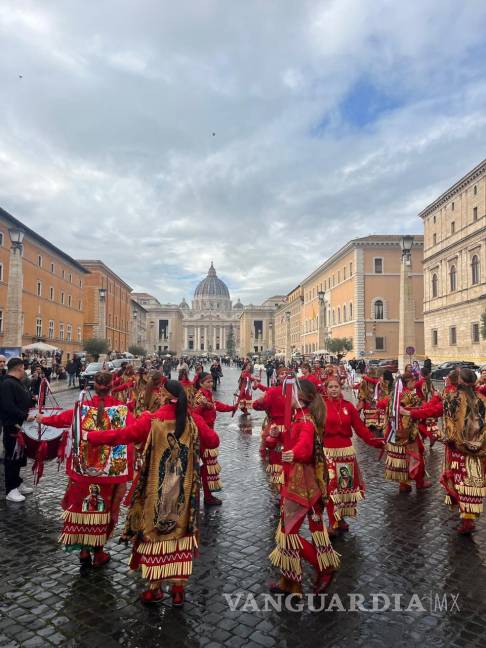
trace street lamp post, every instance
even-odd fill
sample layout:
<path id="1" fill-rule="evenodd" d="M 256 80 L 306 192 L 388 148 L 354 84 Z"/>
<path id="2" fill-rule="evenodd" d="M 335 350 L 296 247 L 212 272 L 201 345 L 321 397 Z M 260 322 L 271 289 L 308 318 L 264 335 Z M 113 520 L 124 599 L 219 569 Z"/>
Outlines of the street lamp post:
<path id="1" fill-rule="evenodd" d="M 9 274 L 7 292 L 7 300 L 6 327 L 4 339 L 4 346 L 14 348 L 21 348 L 23 331 L 22 320 L 22 299 L 23 279 L 22 256 L 24 233 L 22 229 L 11 227 L 9 230 L 11 245 L 9 261 Z"/>
<path id="2" fill-rule="evenodd" d="M 99 324 L 98 322 L 99 332 L 98 337 L 101 339 L 107 339 L 106 328 L 106 289 L 102 287 L 98 290 L 99 294 Z"/>
<path id="3" fill-rule="evenodd" d="M 286 334 L 286 361 L 290 363 L 291 357 L 291 336 L 290 329 L 291 311 L 286 311 L 285 315 L 286 317 L 286 327 L 287 325 Z"/>
<path id="4" fill-rule="evenodd" d="M 317 294 L 319 302 L 319 325 L 318 334 L 319 338 L 318 345 L 318 350 L 321 351 L 325 349 L 327 334 L 326 310 L 325 297 L 325 290 L 321 289 L 322 290 L 318 290 Z"/>
<path id="5" fill-rule="evenodd" d="M 416 340 L 415 337 L 415 308 L 411 275 L 412 261 L 412 250 L 414 239 L 413 235 L 404 235 L 401 240 L 400 300 L 399 301 L 399 342 L 398 355 L 399 371 L 403 372 L 408 360 L 407 350 L 415 349 Z"/>

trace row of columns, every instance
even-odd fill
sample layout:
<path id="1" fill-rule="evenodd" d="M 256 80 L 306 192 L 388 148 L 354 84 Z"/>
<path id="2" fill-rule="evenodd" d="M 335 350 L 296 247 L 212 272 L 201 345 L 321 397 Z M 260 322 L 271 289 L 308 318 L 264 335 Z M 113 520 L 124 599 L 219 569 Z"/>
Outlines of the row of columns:
<path id="1" fill-rule="evenodd" d="M 201 351 L 201 344 L 204 340 L 204 351 L 209 351 L 209 346 L 211 346 L 213 351 L 217 351 L 217 340 L 219 336 L 219 350 L 224 350 L 226 347 L 226 328 L 228 327 L 217 325 L 197 325 L 193 327 L 194 331 L 193 338 L 195 351 Z M 184 329 L 184 349 L 189 350 L 189 327 L 185 326 Z"/>

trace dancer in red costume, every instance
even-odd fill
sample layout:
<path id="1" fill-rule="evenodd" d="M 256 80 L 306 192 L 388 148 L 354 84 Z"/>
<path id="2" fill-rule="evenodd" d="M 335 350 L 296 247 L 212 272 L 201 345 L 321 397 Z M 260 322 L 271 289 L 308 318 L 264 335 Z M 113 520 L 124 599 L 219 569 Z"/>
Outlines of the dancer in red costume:
<path id="1" fill-rule="evenodd" d="M 193 560 L 198 548 L 198 523 L 200 486 L 199 473 L 200 447 L 217 447 L 219 440 L 215 432 L 196 414 L 190 415 L 184 389 L 177 381 L 169 380 L 165 387 L 172 397 L 171 401 L 152 414 L 146 412 L 133 424 L 122 430 L 112 430 L 106 433 L 88 432 L 85 437 L 90 444 L 143 443 L 145 449 L 140 477 L 131 499 L 124 534 L 124 538 L 130 538 L 133 544 L 130 566 L 133 570 L 141 569 L 143 578 L 148 582 L 148 587 L 141 595 L 142 602 L 147 604 L 160 602 L 163 598 L 162 585 L 167 582 L 172 586 L 171 593 L 173 606 L 180 607 L 184 601 L 184 587 L 192 572 Z"/>
<path id="2" fill-rule="evenodd" d="M 251 365 L 249 361 L 246 361 L 241 372 L 238 383 L 238 406 L 243 415 L 247 416 L 252 405 L 252 384 L 255 380 L 251 372 Z"/>
<path id="3" fill-rule="evenodd" d="M 219 451 L 219 443 L 216 447 L 207 448 L 202 443 L 201 450 L 201 458 L 202 462 L 201 473 L 201 478 L 204 496 L 204 504 L 207 506 L 218 506 L 222 504 L 221 500 L 213 495 L 213 492 L 221 491 L 222 485 L 220 478 L 221 467 L 218 461 Z M 208 426 L 214 430 L 217 412 L 235 412 L 234 407 L 213 399 L 212 387 L 213 383 L 211 374 L 202 372 L 199 376 L 200 388 L 194 397 L 193 412 L 199 415 L 204 419 Z"/>
<path id="4" fill-rule="evenodd" d="M 132 479 L 133 457 L 133 450 L 131 446 L 127 450 L 126 471 L 117 479 L 108 479 L 103 476 L 88 478 L 75 472 L 68 460 L 67 471 L 70 478 L 62 503 L 64 511 L 64 523 L 60 541 L 67 551 L 80 551 L 81 574 L 85 574 L 90 567 L 101 567 L 109 561 L 110 555 L 102 549 L 111 535 L 118 519 L 120 506 L 126 489 L 126 483 Z M 132 421 L 131 415 L 120 401 L 110 396 L 113 376 L 108 372 L 97 372 L 94 381 L 94 390 L 96 395 L 90 400 L 83 402 L 84 414 L 82 420 L 82 425 L 94 424 L 99 430 L 100 439 L 108 428 L 112 426 L 114 420 L 120 421 L 120 417 L 124 415 L 127 425 Z M 37 415 L 37 421 L 45 425 L 60 428 L 70 428 L 73 422 L 73 409 L 51 416 Z M 89 448 L 85 448 L 86 463 L 92 465 L 92 471 L 102 472 L 101 457 L 90 452 Z M 116 418 L 111 420 L 108 415 L 112 413 Z M 116 408 L 111 411 L 106 408 Z"/>
<path id="5" fill-rule="evenodd" d="M 284 420 L 285 398 L 283 393 L 282 384 L 287 372 L 286 367 L 277 367 L 277 385 L 270 388 L 264 388 L 265 393 L 263 397 L 253 402 L 253 409 L 257 411 L 265 411 L 267 416 L 264 421 L 262 429 L 260 453 L 265 459 L 267 447 L 268 449 L 268 461 L 267 472 L 269 476 L 270 484 L 279 490 L 283 482 L 283 476 L 281 456 L 281 444 L 279 440 L 284 430 Z M 275 439 L 273 447 L 270 447 L 266 441 L 268 437 Z"/>
<path id="6" fill-rule="evenodd" d="M 357 513 L 357 505 L 364 497 L 365 487 L 357 461 L 352 441 L 353 429 L 365 443 L 376 448 L 383 448 L 385 439 L 375 437 L 362 421 L 356 408 L 351 402 L 343 399 L 339 377 L 330 378 L 327 387 L 328 396 L 325 401 L 326 409 L 326 418 L 324 436 L 324 450 L 327 462 L 329 477 L 329 497 L 327 505 L 327 509 L 331 531 L 331 535 L 335 535 L 340 531 L 348 531 L 348 524 L 344 521 L 344 516 L 355 517 Z"/>
<path id="7" fill-rule="evenodd" d="M 399 482 L 399 491 L 409 493 L 412 489 L 411 481 L 414 480 L 418 490 L 427 488 L 431 486 L 431 482 L 425 479 L 424 446 L 418 428 L 417 421 L 406 415 L 401 414 L 401 408 L 407 409 L 417 407 L 420 403 L 420 399 L 415 391 L 416 379 L 414 374 L 406 372 L 396 384 L 392 396 L 384 399 L 376 405 L 386 411 L 385 479 Z"/>
<path id="8" fill-rule="evenodd" d="M 298 389 L 292 399 L 293 420 L 283 435 L 284 450 L 282 456 L 284 471 L 284 483 L 281 493 L 281 516 L 276 535 L 276 547 L 270 556 L 271 563 L 280 569 L 282 574 L 278 583 L 270 589 L 275 593 L 302 595 L 302 558 L 315 568 L 314 592 L 319 595 L 328 587 L 339 564 L 339 557 L 332 547 L 322 516 L 327 497 L 327 471 L 322 443 L 325 417 L 325 405 L 314 384 L 306 380 L 299 380 Z M 313 543 L 308 542 L 299 532 L 306 518 Z M 292 377 L 286 381 L 286 402 L 292 394 Z"/>
<path id="9" fill-rule="evenodd" d="M 194 397 L 196 390 L 193 383 L 188 376 L 188 370 L 185 368 L 183 368 L 179 371 L 178 380 L 184 388 L 188 401 L 189 406 L 192 407 L 193 403 Z"/>

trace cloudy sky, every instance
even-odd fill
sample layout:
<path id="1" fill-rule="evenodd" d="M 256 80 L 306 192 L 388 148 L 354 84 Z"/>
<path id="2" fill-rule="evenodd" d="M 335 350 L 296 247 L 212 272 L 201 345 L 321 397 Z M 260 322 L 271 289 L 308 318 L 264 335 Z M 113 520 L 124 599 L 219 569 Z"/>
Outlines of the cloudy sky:
<path id="1" fill-rule="evenodd" d="M 206 273 L 211 259 L 233 295 L 246 303 L 287 291 L 350 238 L 375 233 L 422 232 L 417 213 L 443 190 L 486 156 L 486 3 L 472 0 L 327 0 L 319 1 L 291 0 L 95 0 L 2 0 L 0 7 L 0 206 L 77 258 L 101 258 L 134 288 L 150 291 L 165 302 L 191 297 L 196 282 Z"/>

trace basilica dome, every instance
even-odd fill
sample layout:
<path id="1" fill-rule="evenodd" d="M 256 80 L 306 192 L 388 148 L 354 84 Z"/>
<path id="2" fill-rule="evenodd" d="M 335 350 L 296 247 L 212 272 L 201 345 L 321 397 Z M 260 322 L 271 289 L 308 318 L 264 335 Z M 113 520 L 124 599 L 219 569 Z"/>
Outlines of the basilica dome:
<path id="1" fill-rule="evenodd" d="M 218 278 L 212 262 L 206 278 L 201 281 L 197 287 L 194 294 L 194 299 L 212 297 L 220 297 L 230 299 L 230 294 L 226 285 L 222 280 Z"/>
<path id="2" fill-rule="evenodd" d="M 193 301 L 193 308 L 197 310 L 227 310 L 231 309 L 231 297 L 227 286 L 217 275 L 212 262 L 207 275 L 200 283 L 195 290 Z"/>

